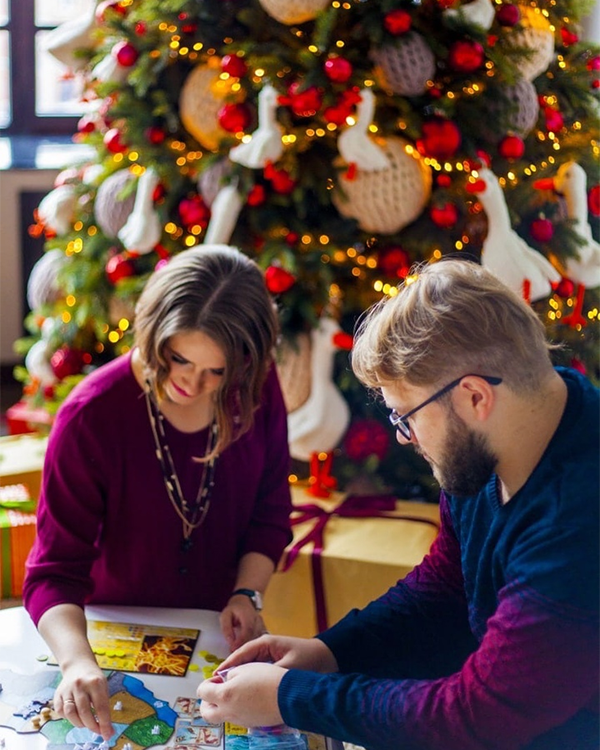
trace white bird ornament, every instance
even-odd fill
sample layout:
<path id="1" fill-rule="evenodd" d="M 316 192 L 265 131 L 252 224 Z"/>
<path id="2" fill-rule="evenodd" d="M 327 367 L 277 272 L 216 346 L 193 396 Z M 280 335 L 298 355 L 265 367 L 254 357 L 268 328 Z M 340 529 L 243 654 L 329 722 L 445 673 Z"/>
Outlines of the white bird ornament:
<path id="1" fill-rule="evenodd" d="M 372 124 L 375 110 L 375 97 L 371 89 L 362 89 L 360 93 L 361 100 L 357 106 L 356 122 L 344 130 L 338 137 L 338 151 L 348 164 L 354 164 L 358 169 L 371 172 L 390 168 L 390 164 L 384 150 L 378 146 L 368 134 L 368 128 Z"/>
<path id="2" fill-rule="evenodd" d="M 282 136 L 284 131 L 282 126 L 276 121 L 276 111 L 278 104 L 278 94 L 276 89 L 268 83 L 263 87 L 258 96 L 258 114 L 259 126 L 247 143 L 241 143 L 230 150 L 229 155 L 230 160 L 252 169 L 264 168 L 269 162 L 273 163 L 279 160 L 283 152 Z"/>
<path id="3" fill-rule="evenodd" d="M 467 184 L 467 191 L 476 194 L 486 213 L 488 221 L 488 232 L 482 248 L 482 265 L 488 269 L 509 287 L 529 301 L 535 301 L 549 296 L 552 291 L 551 284 L 560 281 L 560 274 L 542 254 L 529 246 L 512 228 L 504 194 L 497 177 L 490 169 L 484 167 L 478 170 L 479 178 L 476 182 Z"/>
<path id="4" fill-rule="evenodd" d="M 154 206 L 153 196 L 159 181 L 159 177 L 154 169 L 149 168 L 139 177 L 133 210 L 124 226 L 118 231 L 118 236 L 127 250 L 136 252 L 140 254 L 146 254 L 152 251 L 159 241 L 162 235 L 162 224 Z"/>
<path id="5" fill-rule="evenodd" d="M 491 0 L 473 0 L 475 1 L 462 5 L 457 8 L 449 8 L 444 11 L 444 16 L 448 18 L 456 19 L 470 26 L 476 26 L 488 31 L 491 27 L 495 18 L 495 9 Z"/>
<path id="6" fill-rule="evenodd" d="M 585 170 L 578 163 L 571 161 L 561 164 L 553 181 L 553 186 L 557 193 L 564 195 L 568 218 L 573 220 L 573 229 L 579 237 L 585 240 L 585 244 L 578 247 L 579 258 L 566 258 L 565 263 L 567 274 L 571 279 L 590 288 L 600 287 L 600 244 L 594 240 L 591 227 L 588 221 L 587 194 L 587 176 Z"/>

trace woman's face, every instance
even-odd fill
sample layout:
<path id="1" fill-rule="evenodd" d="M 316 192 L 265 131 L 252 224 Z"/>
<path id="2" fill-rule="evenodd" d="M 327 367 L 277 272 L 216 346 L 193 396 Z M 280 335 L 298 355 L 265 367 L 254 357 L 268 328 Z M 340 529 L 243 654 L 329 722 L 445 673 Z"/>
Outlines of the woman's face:
<path id="1" fill-rule="evenodd" d="M 180 405 L 190 405 L 196 400 L 214 394 L 220 387 L 225 373 L 226 363 L 225 354 L 219 345 L 207 335 L 199 331 L 178 333 L 170 338 L 165 348 L 165 355 L 169 368 L 168 375 L 163 387 L 169 400 Z"/>

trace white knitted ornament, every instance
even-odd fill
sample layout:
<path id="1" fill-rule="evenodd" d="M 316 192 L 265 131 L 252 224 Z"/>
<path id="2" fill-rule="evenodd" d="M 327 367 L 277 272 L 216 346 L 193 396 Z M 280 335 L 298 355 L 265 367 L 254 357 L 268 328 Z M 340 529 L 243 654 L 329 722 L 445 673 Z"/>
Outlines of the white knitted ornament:
<path id="1" fill-rule="evenodd" d="M 106 237 L 113 239 L 117 237 L 119 232 L 125 224 L 133 209 L 135 201 L 135 190 L 131 191 L 126 197 L 121 196 L 124 189 L 136 177 L 127 169 L 121 169 L 108 177 L 99 185 L 94 206 L 94 211 L 96 222 Z"/>
<path id="2" fill-rule="evenodd" d="M 419 96 L 427 89 L 427 81 L 434 77 L 436 68 L 435 55 L 424 38 L 419 34 L 412 31 L 402 36 L 394 45 L 385 45 L 378 49 L 371 50 L 370 56 L 378 67 L 383 78 L 382 86 L 397 94 L 405 96 Z"/>
<path id="3" fill-rule="evenodd" d="M 61 249 L 56 248 L 48 251 L 35 263 L 29 276 L 27 284 L 27 302 L 30 310 L 39 310 L 42 306 L 52 304 L 63 296 L 58 283 L 58 273 L 65 263 L 67 259 L 64 253 Z"/>
<path id="4" fill-rule="evenodd" d="M 521 75 L 528 80 L 533 80 L 546 71 L 554 57 L 554 36 L 550 23 L 537 8 L 531 8 L 522 5 L 518 7 L 521 13 L 521 22 L 522 28 L 507 29 L 507 42 L 515 48 L 523 48 L 531 50 L 531 56 L 521 57 L 515 64 Z"/>
<path id="5" fill-rule="evenodd" d="M 530 80 L 521 77 L 515 84 L 503 86 L 501 90 L 502 97 L 497 96 L 490 101 L 488 112 L 490 122 L 495 122 L 499 113 L 510 109 L 505 127 L 507 131 L 510 131 L 525 139 L 536 125 L 539 114 L 539 103 L 536 88 Z M 497 141 L 498 136 L 497 132 L 490 132 L 489 137 Z M 482 131 L 486 133 L 487 129 L 482 123 Z"/>
<path id="6" fill-rule="evenodd" d="M 363 230 L 383 234 L 391 234 L 398 231 L 412 222 L 421 214 L 429 199 L 432 180 L 430 168 L 425 164 L 419 154 L 405 139 L 398 137 L 391 137 L 380 144 L 388 160 L 389 168 L 377 171 L 358 170 L 354 179 L 348 180 L 341 178 L 331 200 L 343 216 L 356 219 Z"/>
<path id="7" fill-rule="evenodd" d="M 77 196 L 75 188 L 72 184 L 65 184 L 55 188 L 43 198 L 39 205 L 37 210 L 40 221 L 49 229 L 53 231 L 59 236 L 65 235 L 71 230 L 75 215 L 75 210 L 77 202 Z"/>
<path id="8" fill-rule="evenodd" d="M 204 147 L 214 151 L 218 149 L 220 141 L 229 134 L 220 125 L 218 119 L 218 112 L 225 102 L 225 98 L 230 90 L 231 83 L 220 79 L 221 68 L 218 60 L 211 58 L 209 63 L 196 66 L 188 75 L 181 90 L 179 102 L 181 121 L 186 130 Z"/>
<path id="9" fill-rule="evenodd" d="M 331 0 L 259 0 L 260 4 L 269 15 L 281 23 L 288 25 L 303 23 L 307 21 L 312 20 L 323 10 L 329 5 Z"/>
<path id="10" fill-rule="evenodd" d="M 279 380 L 287 412 L 293 412 L 306 402 L 310 394 L 311 386 L 311 342 L 309 334 L 299 333 L 293 340 L 283 339 L 277 348 L 277 357 L 276 361 Z"/>
<path id="11" fill-rule="evenodd" d="M 228 159 L 224 158 L 212 163 L 209 167 L 205 168 L 199 177 L 197 183 L 198 190 L 204 201 L 207 206 L 211 207 L 218 193 L 225 184 L 227 179 L 231 172 L 232 166 Z"/>

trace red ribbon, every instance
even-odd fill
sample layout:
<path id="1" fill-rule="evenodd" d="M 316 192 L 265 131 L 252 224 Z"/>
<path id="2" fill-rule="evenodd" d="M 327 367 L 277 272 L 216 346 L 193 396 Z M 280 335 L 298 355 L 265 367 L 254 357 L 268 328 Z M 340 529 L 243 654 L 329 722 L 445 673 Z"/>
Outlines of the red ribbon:
<path id="1" fill-rule="evenodd" d="M 327 524 L 332 516 L 351 518 L 386 518 L 419 522 L 431 525 L 439 530 L 439 524 L 431 519 L 396 513 L 396 498 L 390 495 L 372 495 L 366 496 L 350 495 L 335 509 L 329 510 L 311 503 L 294 506 L 291 522 L 292 526 L 315 519 L 313 527 L 303 536 L 294 543 L 286 553 L 282 568 L 283 572 L 287 571 L 293 564 L 302 548 L 308 544 L 313 543 L 311 563 L 314 591 L 317 627 L 319 632 L 328 628 L 325 592 L 321 558 L 324 547 L 324 532 Z"/>

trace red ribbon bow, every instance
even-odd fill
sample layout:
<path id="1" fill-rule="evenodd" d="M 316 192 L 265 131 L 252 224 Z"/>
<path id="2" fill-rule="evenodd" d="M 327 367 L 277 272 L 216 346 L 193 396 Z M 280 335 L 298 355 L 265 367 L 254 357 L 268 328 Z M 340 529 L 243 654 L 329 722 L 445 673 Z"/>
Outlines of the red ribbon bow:
<path id="1" fill-rule="evenodd" d="M 292 526 L 315 519 L 315 523 L 309 531 L 294 543 L 286 553 L 282 568 L 283 572 L 287 571 L 292 565 L 303 547 L 310 543 L 314 543 L 311 558 L 317 625 L 319 632 L 328 628 L 326 602 L 321 558 L 324 547 L 324 532 L 327 524 L 332 516 L 351 518 L 387 518 L 420 522 L 432 525 L 438 530 L 439 524 L 433 520 L 416 516 L 395 514 L 396 498 L 390 495 L 372 495 L 366 496 L 350 495 L 338 506 L 331 511 L 311 503 L 295 505 L 292 513 L 296 514 L 291 520 Z"/>

